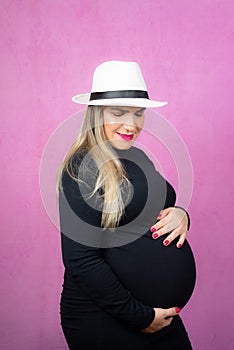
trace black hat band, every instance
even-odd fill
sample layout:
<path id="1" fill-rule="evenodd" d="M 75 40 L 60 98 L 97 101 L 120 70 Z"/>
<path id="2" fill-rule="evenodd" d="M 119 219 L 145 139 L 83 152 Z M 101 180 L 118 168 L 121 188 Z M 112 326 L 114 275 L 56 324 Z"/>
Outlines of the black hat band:
<path id="1" fill-rule="evenodd" d="M 90 101 L 97 100 L 107 99 L 122 98 L 140 98 L 149 99 L 149 97 L 147 91 L 139 90 L 117 90 L 115 91 L 96 92 L 92 92 L 90 96 Z"/>

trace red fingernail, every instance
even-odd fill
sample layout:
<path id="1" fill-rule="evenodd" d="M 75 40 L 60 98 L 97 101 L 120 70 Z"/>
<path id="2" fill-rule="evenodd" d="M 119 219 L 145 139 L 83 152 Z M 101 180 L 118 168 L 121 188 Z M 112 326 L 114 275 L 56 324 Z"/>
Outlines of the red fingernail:
<path id="1" fill-rule="evenodd" d="M 178 244 L 178 248 L 181 248 L 182 246 L 182 244 Z"/>
<path id="2" fill-rule="evenodd" d="M 178 308 L 175 308 L 176 313 L 178 313 L 182 310 L 181 309 L 177 307 Z"/>
<path id="3" fill-rule="evenodd" d="M 160 216 L 159 214 L 157 218 L 159 218 L 163 215 L 160 214 Z"/>
<path id="4" fill-rule="evenodd" d="M 167 241 L 164 241 L 164 245 L 166 245 L 166 247 L 169 243 L 169 240 L 165 240 Z"/>
<path id="5" fill-rule="evenodd" d="M 156 231 L 156 228 L 152 227 L 154 228 L 151 228 L 150 230 L 152 233 Z"/>
<path id="6" fill-rule="evenodd" d="M 154 239 L 158 238 L 158 234 L 154 234 L 152 235 Z"/>

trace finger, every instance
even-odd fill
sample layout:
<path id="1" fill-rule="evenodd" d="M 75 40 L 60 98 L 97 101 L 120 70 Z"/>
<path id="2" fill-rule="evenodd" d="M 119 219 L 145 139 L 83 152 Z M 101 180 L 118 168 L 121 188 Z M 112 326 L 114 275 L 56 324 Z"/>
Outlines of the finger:
<path id="1" fill-rule="evenodd" d="M 154 226 L 155 226 L 156 230 L 158 230 L 165 226 L 169 224 L 170 220 L 170 216 L 168 214 L 163 218 L 162 218 L 158 221 L 156 223 Z"/>
<path id="2" fill-rule="evenodd" d="M 167 215 L 160 219 L 156 224 L 151 227 L 151 232 L 153 233 L 152 237 L 155 238 L 157 238 L 170 232 L 171 232 L 177 228 L 180 229 L 180 233 L 177 235 L 180 235 L 186 227 L 185 225 L 180 225 L 181 221 L 181 219 L 178 224 L 178 217 L 173 216 L 175 212 L 171 211 L 175 208 L 169 208 L 164 210 L 164 212 L 168 214 Z M 173 240 L 176 238 L 174 237 L 172 240 Z"/>
<path id="3" fill-rule="evenodd" d="M 178 247 L 176 248 L 181 248 L 183 245 L 186 239 L 187 233 L 188 232 L 184 233 L 180 236 L 180 237 L 176 245 Z"/>
<path id="4" fill-rule="evenodd" d="M 171 208 L 168 208 L 164 209 L 160 211 L 158 216 L 157 219 L 161 219 L 165 217 L 167 214 L 168 216 L 168 212 L 169 213 Z"/>
<path id="5" fill-rule="evenodd" d="M 154 225 L 150 228 L 150 230 L 153 234 L 152 236 L 153 238 L 157 238 L 158 237 L 166 232 L 167 232 L 165 227 L 164 229 L 164 227 L 168 220 L 162 219 L 159 221 Z"/>
<path id="6" fill-rule="evenodd" d="M 173 230 L 179 226 L 177 218 L 176 218 L 172 215 L 174 214 L 170 212 L 163 218 L 156 222 L 156 224 L 154 226 L 156 229 L 157 230 L 163 229 L 164 230 L 164 234 L 169 232 Z"/>
<path id="7" fill-rule="evenodd" d="M 176 307 L 172 307 L 174 308 L 170 308 L 165 310 L 166 316 L 167 317 L 171 317 L 175 316 L 180 312 L 180 308 Z"/>
<path id="8" fill-rule="evenodd" d="M 167 216 L 166 218 L 162 219 L 156 223 L 156 224 L 151 227 L 151 232 L 156 232 L 157 230 L 158 235 L 162 235 L 167 233 L 172 230 L 175 229 L 174 225 L 171 225 L 170 221 Z"/>
<path id="9" fill-rule="evenodd" d="M 161 229 L 156 229 L 158 228 L 154 225 L 151 229 L 152 234 L 152 238 L 156 239 L 157 238 L 166 234 L 170 232 L 172 230 L 167 226 L 169 225 L 164 225 L 166 226 L 159 228 Z"/>
<path id="10" fill-rule="evenodd" d="M 173 241 L 184 233 L 185 232 L 180 229 L 182 228 L 178 228 L 174 230 L 164 239 L 163 243 L 166 247 L 167 246 Z"/>

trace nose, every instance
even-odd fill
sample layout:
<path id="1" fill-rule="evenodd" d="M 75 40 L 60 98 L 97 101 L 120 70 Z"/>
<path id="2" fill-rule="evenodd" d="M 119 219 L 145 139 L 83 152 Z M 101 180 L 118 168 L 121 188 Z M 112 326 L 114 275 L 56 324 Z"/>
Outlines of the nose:
<path id="1" fill-rule="evenodd" d="M 126 116 L 123 122 L 123 126 L 126 130 L 130 131 L 134 131 L 136 128 L 136 122 L 134 116 L 130 115 L 129 115 L 127 116 Z"/>

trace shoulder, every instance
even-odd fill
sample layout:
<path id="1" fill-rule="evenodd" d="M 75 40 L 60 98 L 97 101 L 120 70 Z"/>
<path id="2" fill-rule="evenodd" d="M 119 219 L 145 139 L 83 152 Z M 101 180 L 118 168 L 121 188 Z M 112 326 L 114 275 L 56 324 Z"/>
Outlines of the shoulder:
<path id="1" fill-rule="evenodd" d="M 170 207 L 168 206 L 173 206 L 176 200 L 176 193 L 174 188 L 171 183 L 169 183 L 165 177 L 156 169 L 154 164 L 153 162 L 147 154 L 142 150 L 138 148 L 134 147 L 134 151 L 138 158 L 142 160 L 142 164 L 144 164 L 144 172 L 147 177 L 148 180 L 153 179 L 155 185 L 156 178 L 159 182 L 157 183 L 166 184 L 167 194 L 165 208 Z"/>
<path id="2" fill-rule="evenodd" d="M 155 170 L 156 170 L 154 164 L 147 154 L 141 149 L 136 147 L 132 147 L 132 155 L 133 159 L 142 164 L 142 163 L 151 167 Z"/>

